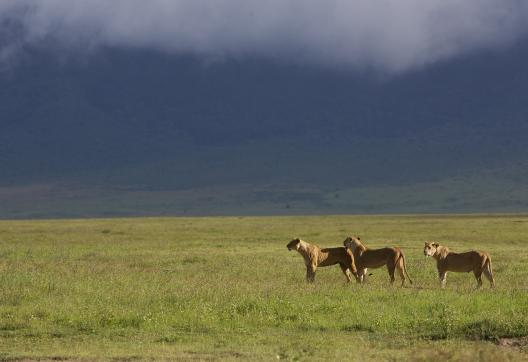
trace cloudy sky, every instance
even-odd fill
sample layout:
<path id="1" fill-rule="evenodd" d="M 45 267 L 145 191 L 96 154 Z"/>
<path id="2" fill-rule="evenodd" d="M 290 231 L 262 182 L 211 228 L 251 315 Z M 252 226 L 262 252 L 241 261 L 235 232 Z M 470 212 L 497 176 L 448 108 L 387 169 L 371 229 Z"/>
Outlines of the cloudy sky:
<path id="1" fill-rule="evenodd" d="M 150 48 L 180 54 L 192 54 L 213 58 L 234 57 L 259 57 L 288 62 L 306 62 L 325 66 L 368 67 L 396 73 L 481 49 L 493 49 L 508 46 L 528 34 L 528 0 L 266 0 L 0 0 L 0 12 L 0 59 L 13 59 L 23 46 L 52 41 L 60 44 L 65 49 L 96 49 L 100 46 L 110 46 Z"/>

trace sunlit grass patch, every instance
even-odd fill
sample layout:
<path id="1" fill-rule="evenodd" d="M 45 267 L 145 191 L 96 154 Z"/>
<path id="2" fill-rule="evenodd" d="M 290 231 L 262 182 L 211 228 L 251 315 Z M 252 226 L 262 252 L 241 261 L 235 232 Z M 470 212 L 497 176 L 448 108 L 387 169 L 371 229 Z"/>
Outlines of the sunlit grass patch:
<path id="1" fill-rule="evenodd" d="M 528 335 L 528 278 L 527 223 L 519 222 L 528 218 L 518 215 L 510 217 L 402 216 L 237 218 L 74 220 L 52 221 L 0 221 L 0 358 L 140 358 L 255 359 L 354 359 L 359 352 L 366 360 L 386 359 L 390 356 L 440 358 L 437 354 L 416 351 L 421 347 L 441 346 L 450 359 L 465 358 L 470 355 L 457 349 L 484 351 L 491 356 L 526 358 L 522 348 L 507 350 L 494 344 L 502 338 L 523 338 Z M 359 234 L 368 246 L 398 245 L 404 249 L 410 274 L 415 283 L 402 288 L 390 285 L 386 268 L 374 269 L 366 285 L 347 284 L 338 267 L 320 268 L 314 284 L 305 284 L 303 259 L 294 252 L 288 252 L 285 245 L 293 237 L 299 236 L 324 246 L 339 246 L 348 234 Z M 478 291 L 472 273 L 450 273 L 445 291 L 439 288 L 434 260 L 422 257 L 423 241 L 435 239 L 458 251 L 479 248 L 491 253 L 498 287 L 491 289 L 486 285 Z"/>

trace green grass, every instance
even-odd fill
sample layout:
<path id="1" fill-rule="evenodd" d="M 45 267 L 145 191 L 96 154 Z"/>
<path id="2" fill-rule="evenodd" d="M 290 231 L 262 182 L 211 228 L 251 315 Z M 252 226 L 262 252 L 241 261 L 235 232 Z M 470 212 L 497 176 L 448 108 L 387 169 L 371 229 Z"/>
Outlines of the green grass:
<path id="1" fill-rule="evenodd" d="M 496 216 L 355 216 L 107 219 L 99 220 L 0 221 L 0 359 L 148 359 L 249 359 L 254 360 L 287 359 L 292 360 L 321 359 L 384 360 L 394 358 L 424 360 L 528 360 L 526 341 L 528 334 L 528 216 L 518 215 Z M 304 267 L 300 255 L 286 250 L 285 244 L 296 235 L 325 247 L 339 245 L 348 234 L 359 234 L 369 246 L 399 245 L 406 251 L 409 272 L 416 284 L 404 288 L 390 287 L 385 269 L 375 269 L 367 285 L 346 284 L 338 266 L 319 269 L 314 286 L 304 283 Z M 476 248 L 488 251 L 492 256 L 497 288 L 476 290 L 472 274 L 449 274 L 446 290 L 439 290 L 434 260 L 422 257 L 423 242 L 430 239 L 438 241 L 457 251 Z M 501 338 L 518 338 L 518 348 L 499 347 L 495 342 Z"/>

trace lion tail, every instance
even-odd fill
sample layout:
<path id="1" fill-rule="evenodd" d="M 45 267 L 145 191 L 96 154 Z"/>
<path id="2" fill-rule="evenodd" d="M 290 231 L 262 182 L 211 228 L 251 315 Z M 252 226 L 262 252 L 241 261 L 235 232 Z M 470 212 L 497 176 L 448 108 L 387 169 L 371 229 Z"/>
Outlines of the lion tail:
<path id="1" fill-rule="evenodd" d="M 493 278 L 493 268 L 491 266 L 491 257 L 488 255 L 486 255 L 486 263 L 485 267 L 489 268 L 488 269 L 488 273 L 489 272 L 492 278 Z"/>
<path id="2" fill-rule="evenodd" d="M 488 268 L 488 269 L 491 275 L 493 275 L 492 265 L 491 258 L 488 254 L 487 260 Z"/>
<path id="3" fill-rule="evenodd" d="M 488 254 L 485 263 L 489 274 L 489 278 L 492 285 L 493 287 L 495 284 L 495 282 L 493 274 L 491 257 Z"/>
<path id="4" fill-rule="evenodd" d="M 405 256 L 402 250 L 400 248 L 400 257 L 402 258 L 403 262 L 403 267 L 405 274 L 409 280 L 409 281 L 412 286 L 413 282 L 409 275 L 407 271 L 406 265 L 406 261 Z"/>

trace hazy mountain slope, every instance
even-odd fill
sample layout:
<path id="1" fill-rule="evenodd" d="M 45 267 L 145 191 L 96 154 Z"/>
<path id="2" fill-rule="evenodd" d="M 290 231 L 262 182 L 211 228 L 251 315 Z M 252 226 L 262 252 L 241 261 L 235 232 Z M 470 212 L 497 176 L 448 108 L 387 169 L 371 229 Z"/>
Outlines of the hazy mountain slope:
<path id="1" fill-rule="evenodd" d="M 476 54 L 396 77 L 296 66 L 288 66 L 254 60 L 204 63 L 196 59 L 143 51 L 106 49 L 90 55 L 61 58 L 38 49 L 28 49 L 19 64 L 0 74 L 0 185 L 4 186 L 4 205 L 8 201 L 23 214 L 18 201 L 29 194 L 8 192 L 13 186 L 59 185 L 75 195 L 103 195 L 114 187 L 145 191 L 168 192 L 213 187 L 226 198 L 214 209 L 221 214 L 223 205 L 232 204 L 236 213 L 252 212 L 251 197 L 243 192 L 237 196 L 231 191 L 238 186 L 266 188 L 261 198 L 279 211 L 291 203 L 286 195 L 307 187 L 317 194 L 314 200 L 324 200 L 336 190 L 362 190 L 367 193 L 395 187 L 412 190 L 415 184 L 444 183 L 457 187 L 451 180 L 481 178 L 474 187 L 484 193 L 504 182 L 509 187 L 523 187 L 528 150 L 525 146 L 528 133 L 528 45 L 522 44 L 506 51 Z M 137 214 L 188 209 L 197 204 L 207 213 L 207 202 L 187 195 L 185 208 L 178 204 L 168 207 L 160 200 L 147 207 L 147 195 L 133 209 Z M 415 211 L 444 209 L 465 210 L 464 203 L 444 204 L 431 195 L 428 201 L 426 188 Z M 366 201 L 357 211 L 398 211 L 397 196 L 389 208 L 374 200 Z M 347 202 L 316 202 L 307 197 L 308 204 L 329 211 L 349 210 Z M 508 195 L 484 205 L 474 204 L 486 210 L 501 209 Z M 119 207 L 107 206 L 104 212 L 120 214 Z M 71 206 L 61 206 L 56 214 L 69 214 Z M 129 191 L 121 196 L 123 200 L 134 200 Z M 1 216 L 9 216 L 13 209 L 0 210 Z M 53 205 L 52 193 L 43 198 Z M 522 201 L 515 209 L 524 209 Z M 98 214 L 96 206 L 89 214 Z"/>

